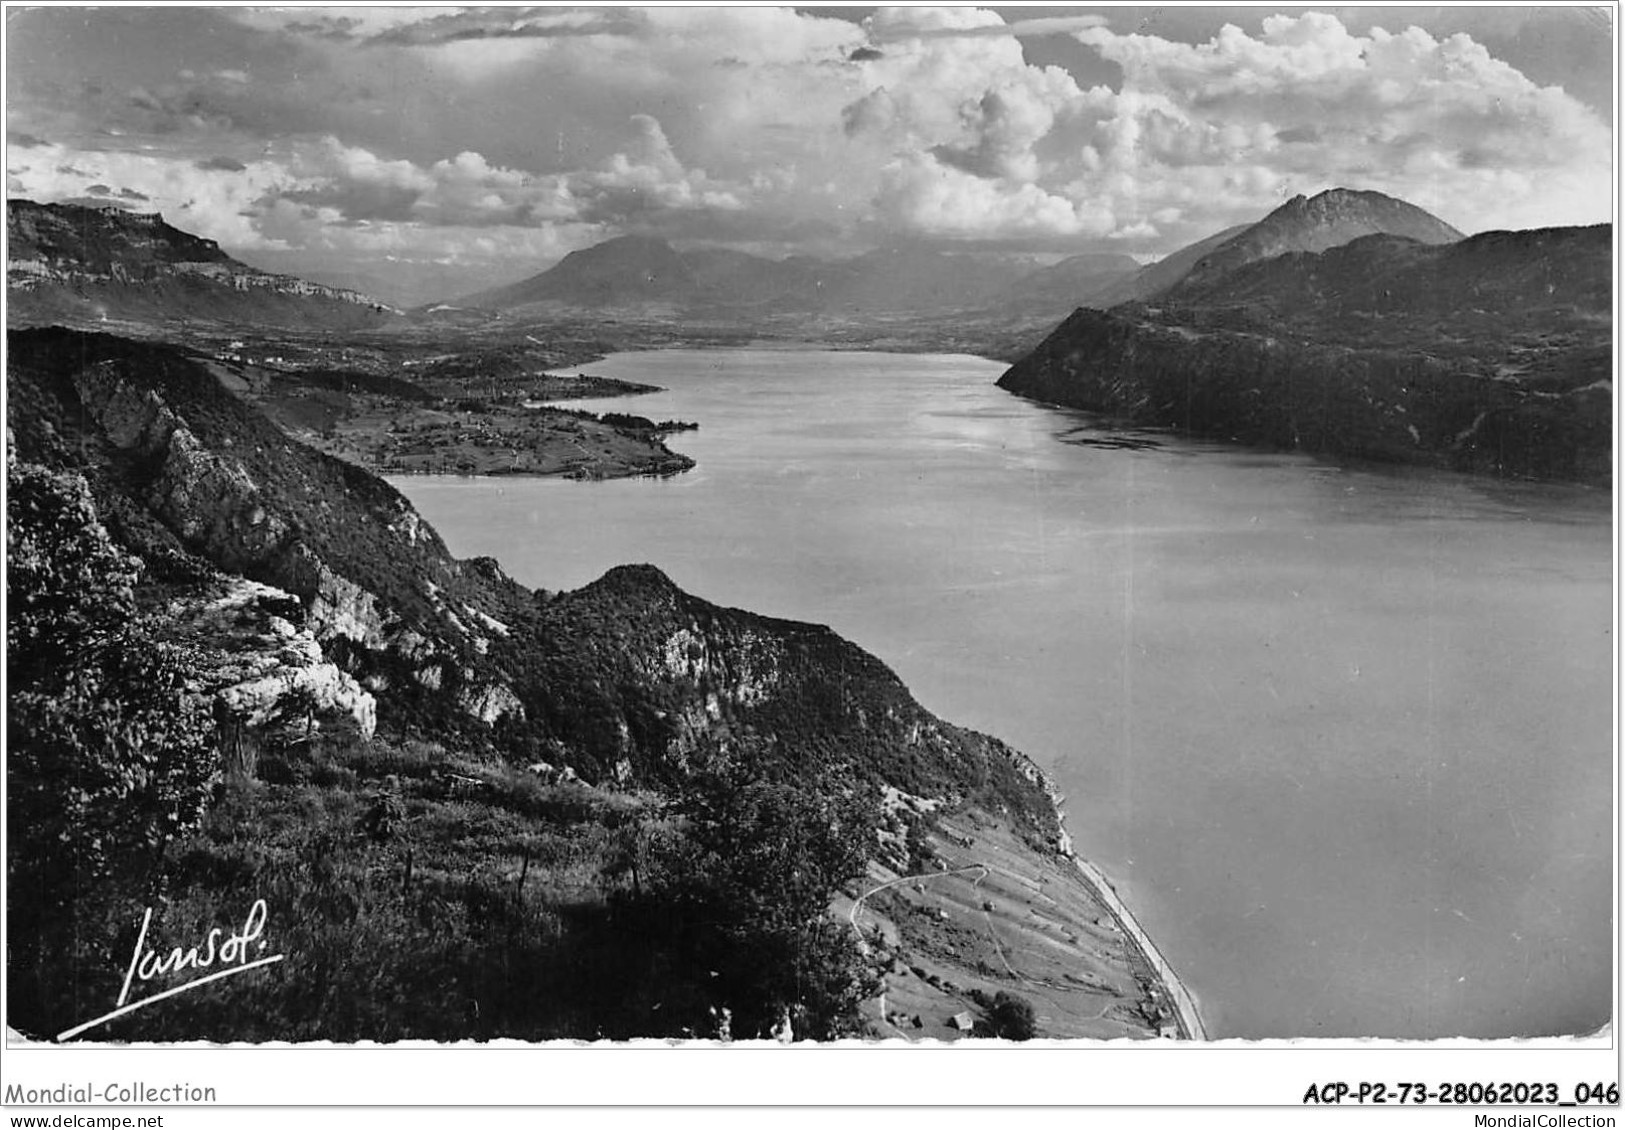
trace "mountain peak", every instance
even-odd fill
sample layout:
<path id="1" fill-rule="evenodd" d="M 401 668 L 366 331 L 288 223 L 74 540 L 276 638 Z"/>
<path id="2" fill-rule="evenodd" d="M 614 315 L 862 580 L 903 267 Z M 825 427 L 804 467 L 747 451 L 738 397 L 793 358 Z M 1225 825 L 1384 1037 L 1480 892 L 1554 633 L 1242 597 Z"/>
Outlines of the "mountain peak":
<path id="1" fill-rule="evenodd" d="M 1333 187 L 1310 197 L 1298 194 L 1266 216 L 1259 226 L 1289 220 L 1322 224 L 1352 223 L 1369 225 L 1371 229 L 1360 234 L 1387 234 L 1406 235 L 1426 243 L 1454 242 L 1463 238 L 1462 233 L 1423 210 L 1407 202 L 1376 191 Z"/>
<path id="2" fill-rule="evenodd" d="M 584 256 L 626 254 L 676 255 L 676 253 L 669 243 L 659 237 L 637 234 L 629 234 L 612 238 L 587 248 L 572 252 L 570 256 Z"/>
<path id="3" fill-rule="evenodd" d="M 499 309 L 539 302 L 560 301 L 601 305 L 620 300 L 668 302 L 687 294 L 695 287 L 692 273 L 681 255 L 662 239 L 645 235 L 623 235 L 568 254 L 550 270 L 515 283 L 458 300 L 456 304 L 493 309 Z"/>
<path id="4" fill-rule="evenodd" d="M 1293 252 L 1323 252 L 1364 236 L 1384 234 L 1406 237 L 1428 245 L 1461 241 L 1462 233 L 1417 206 L 1379 192 L 1336 187 L 1309 197 L 1297 194 L 1256 223 L 1203 256 L 1178 287 L 1201 286 L 1248 263 Z"/>

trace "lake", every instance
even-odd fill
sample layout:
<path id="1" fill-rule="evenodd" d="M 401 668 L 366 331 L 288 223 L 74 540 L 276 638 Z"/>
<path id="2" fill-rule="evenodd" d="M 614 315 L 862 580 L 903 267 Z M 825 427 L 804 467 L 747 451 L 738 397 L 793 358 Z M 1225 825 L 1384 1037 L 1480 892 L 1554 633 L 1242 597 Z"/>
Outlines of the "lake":
<path id="1" fill-rule="evenodd" d="M 1197 997 L 1214 1036 L 1502 1036 L 1590 1032 L 1610 1019 L 1612 936 L 1612 525 L 1607 493 L 1568 486 L 1515 484 L 1414 469 L 1359 467 L 1154 436 L 1155 446 L 1101 446 L 1110 436 L 1088 415 L 1022 401 L 994 387 L 1002 365 L 973 357 L 748 349 L 612 355 L 585 372 L 666 386 L 668 392 L 578 406 L 699 422 L 669 444 L 699 461 L 696 470 L 669 480 L 394 479 L 460 556 L 491 554 L 520 582 L 553 590 L 580 587 L 617 563 L 652 562 L 697 596 L 767 614 L 826 623 L 886 661 L 934 713 L 1008 740 L 1050 770 L 1068 797 L 1068 823 L 1080 853 L 1102 867 Z"/>

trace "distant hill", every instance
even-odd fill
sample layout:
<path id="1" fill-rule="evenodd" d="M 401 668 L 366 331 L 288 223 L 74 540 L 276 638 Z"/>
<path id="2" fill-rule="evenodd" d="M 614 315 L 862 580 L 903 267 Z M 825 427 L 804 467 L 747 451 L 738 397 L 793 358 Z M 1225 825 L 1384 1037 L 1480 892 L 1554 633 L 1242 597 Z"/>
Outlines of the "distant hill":
<path id="1" fill-rule="evenodd" d="M 1249 263 L 1225 273 L 1193 274 L 1156 300 L 1159 305 L 1192 312 L 1230 309 L 1325 340 L 1357 344 L 1378 336 L 1395 341 L 1441 331 L 1496 336 L 1519 324 L 1553 328 L 1562 323 L 1590 324 L 1609 317 L 1611 305 L 1611 226 L 1487 232 L 1459 242 L 1431 244 L 1396 235 L 1369 235 L 1321 253 L 1298 252 Z M 1494 324 L 1471 324 L 1492 317 Z"/>
<path id="2" fill-rule="evenodd" d="M 1388 234 L 1369 235 L 1321 252 L 1305 251 L 1195 272 L 1151 301 L 1077 312 L 1001 378 L 1000 385 L 1018 394 L 1197 434 L 1261 445 L 1531 477 L 1606 483 L 1612 475 L 1612 228 L 1604 226 L 1489 233 L 1447 244 Z"/>
<path id="3" fill-rule="evenodd" d="M 1254 261 L 1297 251 L 1323 251 L 1366 235 L 1387 233 L 1412 238 L 1426 244 L 1459 241 L 1463 234 L 1419 208 L 1379 192 L 1331 189 L 1310 198 L 1298 195 L 1255 224 L 1233 226 L 1190 245 L 1080 298 L 1076 304 L 1104 310 L 1123 303 L 1154 298 L 1188 278 L 1207 280 Z"/>
<path id="4" fill-rule="evenodd" d="M 1014 257 L 948 253 L 924 248 L 884 248 L 848 260 L 824 260 L 802 256 L 774 260 L 730 250 L 707 249 L 679 252 L 662 240 L 626 235 L 570 254 L 551 269 L 515 283 L 451 301 L 449 307 L 510 311 L 543 304 L 592 309 L 637 307 L 658 304 L 743 315 L 792 313 L 937 312 L 988 307 L 1000 301 L 1005 290 L 1033 269 L 1030 264 Z"/>
<path id="5" fill-rule="evenodd" d="M 1103 309 L 1127 302 L 1147 298 L 1168 288 L 1185 276 L 1200 259 L 1232 238 L 1248 230 L 1249 225 L 1237 225 L 1182 248 L 1093 294 L 1090 301 L 1077 303 Z"/>
<path id="6" fill-rule="evenodd" d="M 1377 192 L 1340 189 L 1330 189 L 1309 199 L 1299 194 L 1259 222 L 1226 240 L 1198 259 L 1178 283 L 1201 284 L 1247 264 L 1293 252 L 1322 252 L 1372 234 L 1403 236 L 1425 244 L 1453 243 L 1463 238 L 1462 233 L 1418 207 Z"/>
<path id="7" fill-rule="evenodd" d="M 197 320 L 243 324 L 349 329 L 373 326 L 392 319 L 398 312 L 359 293 L 258 270 L 233 259 L 214 242 L 174 228 L 155 213 L 137 213 L 118 208 L 8 201 L 8 319 L 13 326 L 59 322 L 84 325 L 114 320 L 143 321 Z"/>
<path id="8" fill-rule="evenodd" d="M 1032 265 L 1010 257 L 951 253 L 915 247 L 877 249 L 852 260 L 826 265 L 819 269 L 821 305 L 826 309 L 861 312 L 866 310 L 943 311 L 981 307 L 996 303 L 1008 288 L 1032 270 Z"/>
<path id="9" fill-rule="evenodd" d="M 1002 295 L 1003 305 L 1032 310 L 1047 307 L 1066 312 L 1081 305 L 1095 305 L 1102 296 L 1124 286 L 1142 270 L 1140 264 L 1129 255 L 1112 253 L 1090 253 L 1072 256 L 1050 266 L 1026 274 L 1008 287 Z"/>
<path id="10" fill-rule="evenodd" d="M 555 268 L 507 286 L 500 287 L 459 300 L 452 305 L 497 309 L 506 309 L 544 302 L 589 305 L 617 305 L 655 301 L 691 301 L 699 295 L 699 284 L 680 257 L 665 241 L 646 237 L 628 235 L 569 254 Z"/>

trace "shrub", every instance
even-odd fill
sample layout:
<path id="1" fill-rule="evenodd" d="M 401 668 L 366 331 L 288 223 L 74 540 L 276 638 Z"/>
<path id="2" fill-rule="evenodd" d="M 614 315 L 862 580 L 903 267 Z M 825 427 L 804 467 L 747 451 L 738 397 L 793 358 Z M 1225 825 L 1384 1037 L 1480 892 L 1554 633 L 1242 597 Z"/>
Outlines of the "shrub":
<path id="1" fill-rule="evenodd" d="M 127 625 L 134 613 L 133 589 L 141 564 L 115 547 L 97 516 L 87 482 L 80 475 L 59 473 L 13 459 L 8 462 L 7 523 L 8 675 L 14 687 L 46 675 L 51 668 L 66 663 L 96 641 L 108 639 Z"/>
<path id="2" fill-rule="evenodd" d="M 1031 1002 L 1020 996 L 1001 990 L 994 996 L 989 1016 L 994 1035 L 999 1038 L 1020 1041 L 1029 1040 L 1036 1035 L 1036 1015 Z"/>
<path id="3" fill-rule="evenodd" d="M 191 671 L 186 654 L 153 638 L 136 616 L 132 591 L 138 565 L 115 548 L 98 519 L 84 479 L 12 461 L 8 465 L 8 656 L 7 767 L 9 963 L 17 1016 L 49 1011 L 51 970 L 78 956 L 100 968 L 121 922 L 155 881 L 165 846 L 199 826 L 219 772 L 213 719 L 204 699 L 190 690 Z"/>
<path id="4" fill-rule="evenodd" d="M 735 1037 L 769 1037 L 787 1019 L 796 1038 L 826 1040 L 858 1031 L 858 1005 L 878 990 L 879 974 L 848 924 L 829 918 L 829 904 L 838 889 L 864 873 L 876 818 L 873 801 L 835 773 L 810 771 L 793 783 L 729 769 L 698 774 L 676 806 L 684 819 L 680 836 L 654 842 L 660 857 L 643 867 L 645 895 L 631 901 L 640 928 L 651 931 L 652 940 L 675 955 L 671 968 L 688 981 L 683 1019 L 696 1032 L 715 1027 L 709 1018 L 727 1009 Z"/>
<path id="5" fill-rule="evenodd" d="M 132 591 L 137 564 L 116 549 L 99 522 L 84 479 L 14 462 L 8 466 L 8 675 L 10 679 L 8 801 L 14 829 L 7 869 L 15 878 L 36 869 L 39 877 L 81 883 L 106 877 L 116 862 L 147 859 L 172 838 L 197 826 L 216 773 L 213 721 L 201 697 L 189 692 L 186 655 L 151 638 L 135 617 Z M 52 898 L 63 898 L 76 887 L 48 885 Z"/>
<path id="6" fill-rule="evenodd" d="M 211 717 L 200 701 L 187 693 L 185 668 L 174 649 L 140 640 L 122 639 L 84 655 L 84 661 L 45 683 L 12 693 L 7 723 L 9 804 L 15 829 L 9 861 L 13 870 L 35 868 L 80 883 L 109 876 L 120 863 L 133 864 L 154 856 L 168 841 L 198 826 L 217 770 Z M 52 893 L 61 898 L 76 889 L 69 885 Z"/>

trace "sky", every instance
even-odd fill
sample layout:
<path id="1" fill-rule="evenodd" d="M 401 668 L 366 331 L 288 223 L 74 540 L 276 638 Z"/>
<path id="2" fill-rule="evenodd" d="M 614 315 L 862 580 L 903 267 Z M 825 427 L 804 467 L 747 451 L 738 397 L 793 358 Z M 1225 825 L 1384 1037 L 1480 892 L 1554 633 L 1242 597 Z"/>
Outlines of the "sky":
<path id="1" fill-rule="evenodd" d="M 1162 7 L 396 7 L 6 8 L 7 195 L 38 200 L 93 200 L 156 212 L 255 265 L 354 284 L 398 303 L 450 297 L 532 275 L 572 251 L 625 233 L 661 236 L 680 246 L 727 246 L 766 255 L 847 255 L 896 244 L 1055 256 L 1092 251 L 1125 252 L 1146 260 L 1267 212 L 1293 195 L 1336 187 L 1378 190 L 1422 206 L 1465 232 L 1603 222 L 1612 218 L 1613 10 L 1593 7 Z"/>

